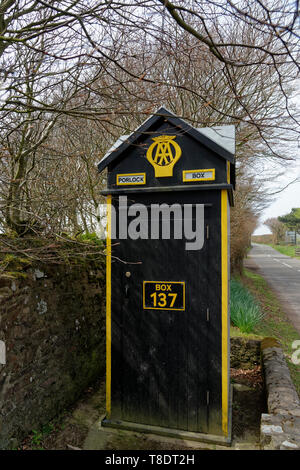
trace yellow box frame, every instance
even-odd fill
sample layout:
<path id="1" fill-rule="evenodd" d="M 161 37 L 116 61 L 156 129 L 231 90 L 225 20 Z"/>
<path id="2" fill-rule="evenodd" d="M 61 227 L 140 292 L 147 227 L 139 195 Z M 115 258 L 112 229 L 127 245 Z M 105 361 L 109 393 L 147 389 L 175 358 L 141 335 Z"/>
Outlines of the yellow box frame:
<path id="1" fill-rule="evenodd" d="M 146 183 L 146 173 L 144 173 L 140 172 L 140 173 L 121 174 L 117 174 L 116 177 L 116 185 L 119 186 L 139 185 L 145 185 Z M 130 176 L 138 176 L 136 175 L 143 176 L 144 178 L 144 182 L 123 183 L 119 183 L 118 180 L 119 177 Z"/>
<path id="2" fill-rule="evenodd" d="M 158 310 L 162 310 L 181 311 L 185 311 L 185 282 L 183 281 L 143 281 L 143 309 Z M 148 283 L 157 283 L 176 284 L 182 284 L 183 286 L 183 308 L 178 309 L 174 308 L 164 308 L 150 307 L 146 307 L 145 304 L 145 284 Z"/>
<path id="3" fill-rule="evenodd" d="M 194 169 L 192 170 L 183 170 L 183 182 L 204 181 L 211 181 L 215 180 L 215 169 Z M 212 177 L 204 178 L 196 178 L 191 180 L 187 179 L 186 178 L 186 174 L 190 173 L 194 173 L 196 172 L 200 172 L 205 173 L 212 172 Z"/>

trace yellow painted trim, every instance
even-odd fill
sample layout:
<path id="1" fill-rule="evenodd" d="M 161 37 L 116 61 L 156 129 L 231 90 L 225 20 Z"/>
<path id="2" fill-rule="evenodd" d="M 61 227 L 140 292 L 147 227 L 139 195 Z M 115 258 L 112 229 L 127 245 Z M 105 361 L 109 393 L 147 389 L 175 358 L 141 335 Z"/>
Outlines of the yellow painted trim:
<path id="1" fill-rule="evenodd" d="M 143 309 L 160 310 L 167 310 L 180 311 L 184 311 L 185 309 L 185 282 L 183 281 L 143 281 Z M 145 304 L 145 284 L 148 283 L 159 283 L 178 284 L 182 284 L 183 286 L 183 308 L 178 309 L 174 308 L 164 308 L 150 307 L 146 307 Z"/>
<path id="2" fill-rule="evenodd" d="M 107 228 L 106 251 L 106 409 L 107 417 L 109 420 L 111 413 L 111 208 L 112 196 L 108 194 L 107 199 Z"/>
<path id="3" fill-rule="evenodd" d="M 231 162 L 227 161 L 227 183 L 230 184 L 230 163 Z"/>
<path id="4" fill-rule="evenodd" d="M 222 429 L 225 435 L 228 436 L 228 403 L 229 395 L 228 372 L 228 255 L 229 257 L 228 248 L 228 199 L 227 190 L 222 190 L 221 193 L 221 259 L 222 293 Z"/>
<path id="5" fill-rule="evenodd" d="M 116 177 L 116 185 L 119 186 L 137 185 L 142 185 L 146 184 L 146 173 L 142 173 L 142 172 L 140 173 L 120 174 L 117 174 Z M 124 183 L 120 183 L 118 180 L 119 177 L 130 176 L 143 176 L 145 181 L 141 182 Z"/>
<path id="6" fill-rule="evenodd" d="M 185 170 L 181 173 L 183 173 L 183 182 L 205 181 L 210 181 L 215 180 L 215 170 L 214 168 L 212 169 L 201 169 Z M 204 178 L 198 178 L 190 179 L 186 179 L 186 174 L 191 173 L 196 173 L 194 172 L 199 172 L 203 173 L 212 172 L 212 177 Z"/>

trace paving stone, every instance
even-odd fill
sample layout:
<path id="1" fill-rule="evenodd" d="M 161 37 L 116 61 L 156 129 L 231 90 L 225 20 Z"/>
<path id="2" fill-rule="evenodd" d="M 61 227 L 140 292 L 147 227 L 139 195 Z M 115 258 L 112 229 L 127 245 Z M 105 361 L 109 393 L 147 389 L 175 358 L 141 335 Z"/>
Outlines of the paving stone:
<path id="1" fill-rule="evenodd" d="M 300 449 L 298 445 L 292 442 L 285 440 L 280 446 L 280 450 L 296 450 Z"/>

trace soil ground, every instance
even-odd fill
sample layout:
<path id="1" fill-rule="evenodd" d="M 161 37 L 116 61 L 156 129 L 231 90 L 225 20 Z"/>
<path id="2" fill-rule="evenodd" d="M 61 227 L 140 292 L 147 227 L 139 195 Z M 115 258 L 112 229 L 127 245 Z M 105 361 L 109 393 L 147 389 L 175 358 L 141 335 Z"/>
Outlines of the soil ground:
<path id="1" fill-rule="evenodd" d="M 151 435 L 141 434 L 127 431 L 111 430 L 103 429 L 99 434 L 99 423 L 105 412 L 105 383 L 101 382 L 88 389 L 84 395 L 74 408 L 38 431 L 34 431 L 20 446 L 19 450 L 77 450 L 81 449 L 126 450 L 180 450 L 203 449 L 220 449 L 225 447 L 220 446 L 180 440 Z M 236 369 L 231 369 L 231 375 L 233 387 L 232 427 L 233 433 L 233 443 L 231 449 L 258 449 L 261 412 L 266 412 L 266 407 L 260 366 L 250 370 Z"/>

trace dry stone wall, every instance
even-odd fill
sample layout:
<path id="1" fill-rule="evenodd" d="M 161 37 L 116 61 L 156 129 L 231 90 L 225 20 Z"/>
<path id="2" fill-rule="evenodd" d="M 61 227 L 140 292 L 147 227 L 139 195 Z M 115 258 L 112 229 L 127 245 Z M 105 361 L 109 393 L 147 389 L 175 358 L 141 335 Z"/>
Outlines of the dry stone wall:
<path id="1" fill-rule="evenodd" d="M 104 261 L 95 263 L 91 261 L 82 266 L 50 265 L 39 264 L 26 269 L 24 278 L 14 279 L 7 277 L 0 277 L 0 339 L 2 351 L 2 362 L 0 359 L 0 449 L 6 449 L 14 446 L 22 437 L 46 423 L 78 398 L 87 386 L 103 375 L 105 366 L 105 277 Z"/>
<path id="2" fill-rule="evenodd" d="M 266 338 L 262 343 L 262 356 L 267 397 L 268 414 L 262 414 L 261 423 L 261 447 L 265 450 L 300 450 L 300 401 L 294 385 L 291 379 L 288 367 L 282 350 L 279 343 L 272 338 Z"/>

